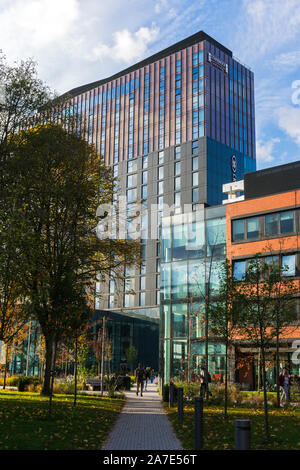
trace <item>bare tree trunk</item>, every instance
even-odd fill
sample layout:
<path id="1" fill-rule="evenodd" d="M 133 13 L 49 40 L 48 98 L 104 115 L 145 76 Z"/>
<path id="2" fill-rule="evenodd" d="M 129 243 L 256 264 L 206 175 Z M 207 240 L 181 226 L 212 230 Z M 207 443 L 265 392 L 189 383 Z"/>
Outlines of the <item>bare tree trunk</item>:
<path id="1" fill-rule="evenodd" d="M 78 339 L 76 335 L 75 344 L 75 378 L 74 383 L 75 387 L 74 394 L 74 406 L 76 406 L 77 398 L 77 378 L 78 354 Z"/>
<path id="2" fill-rule="evenodd" d="M 206 281 L 205 286 L 205 337 L 205 394 L 207 401 L 209 397 L 208 382 L 208 372 L 209 374 L 208 367 L 209 363 L 208 344 L 208 320 L 209 322 L 208 315 L 209 303 L 208 294 L 209 296 L 208 289 L 208 284 Z"/>
<path id="3" fill-rule="evenodd" d="M 6 388 L 6 384 L 7 370 L 9 354 L 9 348 L 10 347 L 6 346 L 6 353 L 5 360 L 4 373 L 3 390 Z"/>
<path id="4" fill-rule="evenodd" d="M 45 338 L 45 360 L 44 377 L 44 381 L 42 390 L 41 394 L 46 396 L 50 396 L 51 390 L 50 392 L 51 386 L 51 375 L 52 359 L 53 353 L 52 355 L 53 347 L 53 339 L 51 338 Z"/>
<path id="5" fill-rule="evenodd" d="M 280 408 L 280 394 L 279 375 L 280 360 L 279 355 L 279 335 L 277 330 L 276 339 L 276 392 L 277 404 L 277 408 Z"/>
<path id="6" fill-rule="evenodd" d="M 31 321 L 29 324 L 28 336 L 27 343 L 27 349 L 26 366 L 26 370 L 25 375 L 28 376 L 29 370 L 30 351 L 31 335 Z"/>
<path id="7" fill-rule="evenodd" d="M 55 340 L 53 338 L 52 345 L 52 356 L 51 365 L 50 378 L 51 376 L 50 385 L 49 405 L 49 418 L 53 417 L 52 416 L 52 409 L 53 389 L 55 372 L 56 352 L 56 347 L 57 345 Z"/>
<path id="8" fill-rule="evenodd" d="M 261 349 L 259 349 L 258 360 L 258 381 L 257 385 L 258 389 L 258 393 L 260 394 L 261 382 Z"/>
<path id="9" fill-rule="evenodd" d="M 228 356 L 228 343 L 226 340 L 225 349 L 226 347 L 225 354 L 225 389 L 224 406 L 224 418 L 227 419 L 228 397 Z"/>
<path id="10" fill-rule="evenodd" d="M 268 442 L 270 439 L 269 428 L 268 407 L 267 399 L 266 378 L 266 372 L 265 365 L 266 367 L 265 360 L 265 349 L 262 338 L 261 337 L 262 347 L 261 345 L 262 363 L 262 368 L 263 384 L 264 404 L 265 429 L 266 439 Z"/>
<path id="11" fill-rule="evenodd" d="M 102 346 L 101 363 L 101 395 L 103 395 L 104 387 L 105 362 L 105 315 L 103 318 L 103 322 L 102 341 Z"/>

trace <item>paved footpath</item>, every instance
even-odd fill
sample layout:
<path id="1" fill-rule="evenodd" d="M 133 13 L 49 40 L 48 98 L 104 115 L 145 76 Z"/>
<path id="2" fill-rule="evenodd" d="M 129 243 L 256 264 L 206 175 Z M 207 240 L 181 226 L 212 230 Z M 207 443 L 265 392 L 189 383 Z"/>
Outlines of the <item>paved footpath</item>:
<path id="1" fill-rule="evenodd" d="M 119 417 L 116 422 L 114 427 L 103 446 L 102 450 L 182 450 L 181 444 L 176 436 L 164 410 L 161 399 L 156 390 L 157 386 L 153 384 L 148 384 L 147 389 L 143 394 L 143 397 L 136 396 L 136 387 L 125 393 L 127 398 L 126 402 Z"/>

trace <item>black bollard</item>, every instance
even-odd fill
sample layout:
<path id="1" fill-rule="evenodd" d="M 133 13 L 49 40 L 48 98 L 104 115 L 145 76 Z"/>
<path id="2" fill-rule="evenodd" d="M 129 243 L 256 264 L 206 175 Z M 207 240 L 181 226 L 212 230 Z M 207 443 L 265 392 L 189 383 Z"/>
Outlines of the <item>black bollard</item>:
<path id="1" fill-rule="evenodd" d="M 250 439 L 251 435 L 250 428 L 250 420 L 244 419 L 237 419 L 239 420 L 235 420 L 235 449 L 238 450 L 250 450 Z"/>
<path id="2" fill-rule="evenodd" d="M 195 450 L 201 450 L 203 446 L 203 397 L 201 396 L 199 397 L 195 397 L 194 421 L 195 445 Z"/>
<path id="3" fill-rule="evenodd" d="M 183 388 L 181 387 L 177 389 L 178 399 L 178 421 L 181 425 L 183 421 L 184 408 L 183 410 Z"/>
<path id="4" fill-rule="evenodd" d="M 169 406 L 170 408 L 174 406 L 174 386 L 173 382 L 171 382 L 169 388 Z"/>

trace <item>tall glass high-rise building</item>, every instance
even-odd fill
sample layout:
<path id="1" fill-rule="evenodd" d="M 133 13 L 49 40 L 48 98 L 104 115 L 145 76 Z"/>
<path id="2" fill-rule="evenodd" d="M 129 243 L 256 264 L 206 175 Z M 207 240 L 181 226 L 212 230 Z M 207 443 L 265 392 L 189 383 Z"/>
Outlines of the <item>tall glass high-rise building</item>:
<path id="1" fill-rule="evenodd" d="M 137 272 L 130 268 L 125 272 L 126 282 L 122 285 L 111 279 L 106 288 L 106 295 L 98 303 L 98 308 L 137 314 L 154 318 L 159 318 L 160 288 L 160 251 L 159 230 L 153 236 L 153 225 L 159 226 L 164 206 L 171 207 L 174 214 L 183 211 L 185 205 L 189 205 L 191 211 L 196 211 L 199 204 L 209 206 L 222 203 L 222 184 L 242 179 L 245 172 L 255 170 L 255 142 L 254 81 L 253 72 L 233 57 L 232 52 L 205 33 L 201 31 L 112 76 L 77 88 L 70 91 L 73 110 L 77 117 L 78 129 L 85 131 L 88 139 L 104 157 L 107 164 L 113 167 L 114 175 L 118 177 L 120 194 L 126 197 L 126 213 L 128 217 L 134 212 L 136 203 L 140 202 L 145 210 L 140 227 L 145 262 Z M 137 229 L 132 225 L 129 218 L 127 224 L 127 237 L 133 236 Z M 155 206 L 155 218 L 152 214 Z"/>
<path id="2" fill-rule="evenodd" d="M 202 31 L 193 35 L 110 77 L 74 89 L 69 92 L 71 111 L 76 118 L 78 130 L 104 157 L 118 179 L 119 194 L 125 198 L 126 237 L 141 236 L 144 262 L 138 270 L 127 267 L 124 273 L 124 280 L 110 278 L 105 285 L 96 285 L 103 295 L 96 302 L 96 318 L 106 315 L 109 335 L 112 339 L 113 366 L 116 371 L 126 361 L 126 349 L 133 344 L 139 352 L 139 360 L 156 368 L 158 364 L 159 320 L 161 315 L 160 369 L 166 380 L 186 367 L 188 354 L 193 355 L 196 369 L 203 358 L 203 345 L 197 340 L 201 326 L 192 324 L 190 336 L 186 332 L 187 319 L 193 319 L 193 309 L 200 306 L 194 284 L 194 272 L 198 265 L 206 274 L 211 258 L 210 247 L 211 239 L 219 229 L 221 241 L 225 236 L 223 207 L 208 208 L 221 204 L 223 199 L 222 184 L 243 179 L 244 173 L 256 170 L 255 146 L 254 79 L 252 71 L 233 57 L 232 52 Z M 209 344 L 210 352 L 215 358 L 215 370 L 222 368 L 223 354 L 221 345 Z M 9 370 L 14 373 L 23 372 L 27 358 L 15 355 Z M 31 350 L 30 373 L 36 373 L 35 364 L 39 362 L 35 352 L 36 341 L 28 339 Z M 182 230 L 181 212 L 192 214 L 187 234 Z M 138 203 L 143 210 L 138 227 L 131 217 L 135 212 Z M 225 257 L 225 246 L 222 240 L 214 266 Z M 195 249 L 191 250 L 191 238 L 195 236 Z M 202 282 L 208 277 L 203 273 Z"/>

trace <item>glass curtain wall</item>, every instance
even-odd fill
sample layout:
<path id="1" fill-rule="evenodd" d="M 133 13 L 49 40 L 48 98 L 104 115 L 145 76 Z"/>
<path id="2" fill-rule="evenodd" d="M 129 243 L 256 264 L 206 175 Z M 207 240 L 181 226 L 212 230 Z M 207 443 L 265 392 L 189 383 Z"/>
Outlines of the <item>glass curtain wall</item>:
<path id="1" fill-rule="evenodd" d="M 205 311 L 204 304 L 205 296 L 209 289 L 211 296 L 217 295 L 219 269 L 226 256 L 226 230 L 225 209 L 224 205 L 212 208 L 208 208 L 187 214 L 181 214 L 162 218 L 161 243 L 162 248 L 161 259 L 161 310 L 160 347 L 163 354 L 163 361 L 164 381 L 168 382 L 174 376 L 187 378 L 188 373 L 192 380 L 199 372 L 204 360 L 204 317 Z M 223 345 L 209 341 L 209 373 L 214 374 L 220 374 L 224 373 L 225 353 Z"/>

